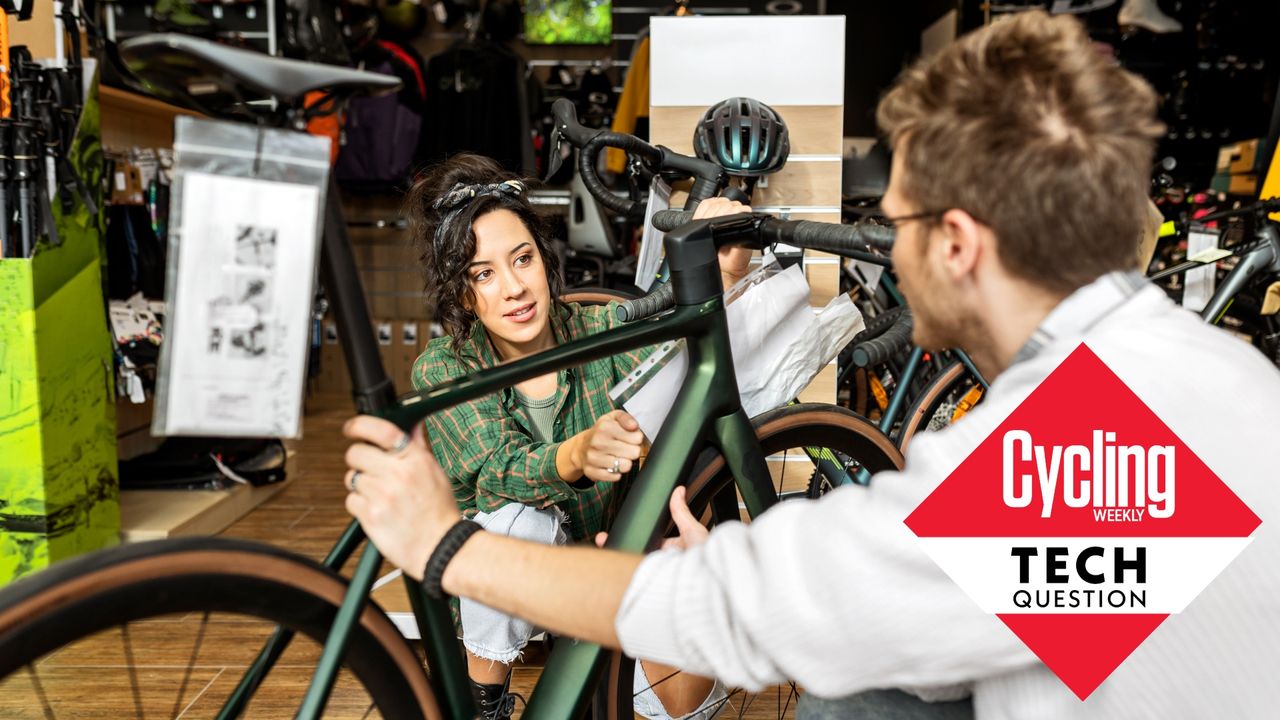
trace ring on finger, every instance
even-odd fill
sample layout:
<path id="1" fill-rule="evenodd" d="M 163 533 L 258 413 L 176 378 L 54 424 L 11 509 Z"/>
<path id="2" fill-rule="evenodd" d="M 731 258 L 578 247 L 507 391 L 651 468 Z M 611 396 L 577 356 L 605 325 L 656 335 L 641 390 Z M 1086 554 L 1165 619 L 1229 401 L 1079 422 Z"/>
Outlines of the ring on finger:
<path id="1" fill-rule="evenodd" d="M 391 452 L 395 454 L 402 454 L 406 448 L 407 449 L 411 441 L 411 437 L 408 433 L 404 433 L 391 448 Z"/>
<path id="2" fill-rule="evenodd" d="M 356 485 L 358 479 L 361 474 L 361 471 L 355 470 L 352 475 L 348 484 L 349 493 L 350 492 L 354 493 L 358 492 Z"/>
<path id="3" fill-rule="evenodd" d="M 621 468 L 621 458 L 615 457 L 612 465 L 609 470 L 610 473 L 615 474 L 620 474 Z"/>

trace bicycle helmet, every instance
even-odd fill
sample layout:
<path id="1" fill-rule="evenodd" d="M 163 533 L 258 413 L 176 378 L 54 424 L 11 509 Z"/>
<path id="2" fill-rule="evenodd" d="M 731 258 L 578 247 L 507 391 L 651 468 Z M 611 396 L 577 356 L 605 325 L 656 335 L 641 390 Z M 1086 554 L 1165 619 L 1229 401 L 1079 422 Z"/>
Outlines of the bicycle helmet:
<path id="1" fill-rule="evenodd" d="M 743 177 L 757 177 L 776 172 L 784 166 L 789 153 L 789 134 L 786 124 L 778 113 L 766 104 L 747 97 L 735 97 L 723 101 L 708 109 L 695 129 L 693 142 L 695 154 L 703 159 L 720 165 L 731 175 Z"/>

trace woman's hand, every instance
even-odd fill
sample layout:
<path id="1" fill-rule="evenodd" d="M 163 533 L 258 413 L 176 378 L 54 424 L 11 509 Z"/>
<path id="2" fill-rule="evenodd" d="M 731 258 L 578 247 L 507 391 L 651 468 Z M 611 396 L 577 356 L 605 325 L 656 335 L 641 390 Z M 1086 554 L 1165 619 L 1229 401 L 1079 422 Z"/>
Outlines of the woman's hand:
<path id="1" fill-rule="evenodd" d="M 573 443 L 573 464 L 585 477 L 598 482 L 616 482 L 631 469 L 640 456 L 644 437 L 636 420 L 625 411 L 614 410 L 598 418 L 592 427 L 571 439 Z"/>
<path id="2" fill-rule="evenodd" d="M 349 470 L 343 479 L 347 489 L 346 508 L 360 523 L 368 536 L 387 559 L 415 579 L 420 579 L 428 559 L 444 533 L 461 518 L 447 477 L 428 448 L 422 424 L 418 422 L 406 445 L 405 433 L 389 421 L 371 416 L 359 416 L 348 421 L 343 428 L 343 435 L 357 442 L 349 447 L 345 456 Z"/>
<path id="3" fill-rule="evenodd" d="M 722 278 L 725 290 L 748 274 L 752 252 L 749 248 L 739 247 L 726 247 L 720 249 L 719 256 Z M 752 212 L 752 208 L 739 202 L 720 197 L 703 200 L 694 211 L 693 219 L 704 219 Z"/>
<path id="4" fill-rule="evenodd" d="M 702 544 L 710 534 L 710 530 L 692 515 L 686 500 L 686 488 L 678 485 L 673 492 L 669 501 L 669 510 L 679 533 L 677 537 L 665 539 L 660 548 L 664 550 L 672 548 L 683 550 Z M 609 534 L 600 531 L 594 538 L 597 547 L 603 547 Z"/>

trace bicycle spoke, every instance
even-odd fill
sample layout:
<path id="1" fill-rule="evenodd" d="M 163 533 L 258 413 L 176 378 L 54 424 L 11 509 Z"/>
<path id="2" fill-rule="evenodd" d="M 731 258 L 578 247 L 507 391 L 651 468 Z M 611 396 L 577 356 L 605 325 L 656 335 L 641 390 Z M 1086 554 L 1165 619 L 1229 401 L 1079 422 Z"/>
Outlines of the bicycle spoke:
<path id="1" fill-rule="evenodd" d="M 32 664 L 28 663 L 26 666 L 28 672 L 32 680 L 33 686 L 40 701 L 46 720 L 56 720 L 56 716 L 49 702 L 38 674 Z"/>
<path id="2" fill-rule="evenodd" d="M 137 717 L 141 720 L 145 720 L 145 714 L 143 709 L 139 685 L 137 680 L 137 676 L 131 642 L 128 629 L 128 622 L 121 626 L 127 668 L 130 679 Z"/>
<path id="3" fill-rule="evenodd" d="M 788 685 L 790 689 L 788 693 L 786 702 L 778 716 L 779 718 L 783 718 L 790 706 L 792 698 L 795 697 L 798 701 L 799 692 L 794 683 L 789 681 Z M 781 692 L 778 693 L 781 697 Z"/>
<path id="4" fill-rule="evenodd" d="M 783 484 L 785 483 L 786 473 L 786 467 L 790 451 L 788 450 L 783 452 L 782 470 L 779 477 L 778 486 L 776 492 L 777 496 L 781 496 Z"/>
<path id="5" fill-rule="evenodd" d="M 203 615 L 201 625 L 197 634 L 192 653 L 177 694 L 171 716 L 178 717 L 190 678 L 193 669 L 196 661 L 208 623 L 210 614 L 207 610 Z"/>
<path id="6" fill-rule="evenodd" d="M 654 688 L 681 673 L 681 671 L 677 670 L 655 683 L 653 683 L 640 691 L 633 694 L 634 698 L 646 691 Z M 646 681 L 649 678 L 642 668 L 641 672 L 645 674 Z"/>

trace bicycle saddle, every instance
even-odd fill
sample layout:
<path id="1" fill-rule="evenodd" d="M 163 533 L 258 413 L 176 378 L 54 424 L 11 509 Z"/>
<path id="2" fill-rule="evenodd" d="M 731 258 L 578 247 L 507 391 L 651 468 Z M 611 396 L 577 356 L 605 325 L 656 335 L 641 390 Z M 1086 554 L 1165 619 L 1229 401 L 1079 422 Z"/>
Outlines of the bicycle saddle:
<path id="1" fill-rule="evenodd" d="M 121 60 L 147 92 L 171 102 L 214 116 L 242 117 L 255 112 L 246 103 L 274 98 L 285 107 L 299 107 L 308 92 L 323 90 L 340 100 L 362 95 L 378 95 L 396 91 L 401 87 L 401 81 L 393 76 L 322 64 L 279 58 L 253 51 L 236 48 L 181 34 L 166 33 L 143 35 L 120 42 L 118 49 Z"/>

